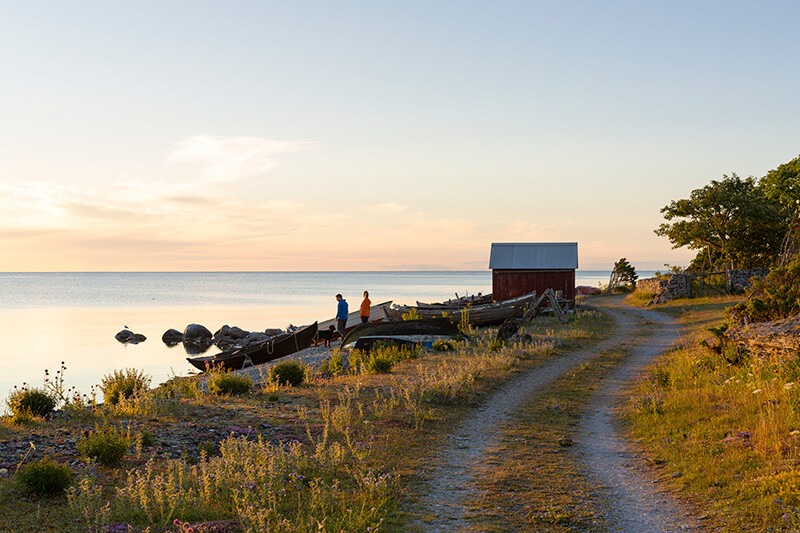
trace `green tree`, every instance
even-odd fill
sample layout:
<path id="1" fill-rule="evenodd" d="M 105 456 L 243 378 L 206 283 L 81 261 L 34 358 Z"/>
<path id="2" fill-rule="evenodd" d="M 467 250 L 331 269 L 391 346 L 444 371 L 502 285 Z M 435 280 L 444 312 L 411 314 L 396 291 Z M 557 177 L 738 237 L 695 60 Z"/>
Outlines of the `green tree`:
<path id="1" fill-rule="evenodd" d="M 785 210 L 786 216 L 789 221 L 782 245 L 781 256 L 780 260 L 782 265 L 788 264 L 792 258 L 800 254 L 800 156 L 789 162 L 782 164 L 776 169 L 770 171 L 766 176 L 761 179 L 760 184 L 767 197 L 780 204 Z"/>
<path id="2" fill-rule="evenodd" d="M 775 169 L 770 171 L 761 179 L 760 184 L 766 196 L 772 200 L 776 201 L 793 212 L 800 204 L 800 155 L 798 157 L 787 163 L 781 165 Z"/>
<path id="3" fill-rule="evenodd" d="M 622 288 L 628 290 L 633 290 L 635 287 L 636 281 L 638 277 L 634 267 L 628 262 L 626 258 L 622 258 L 616 262 L 612 271 L 606 292 L 610 292 L 617 288 Z"/>
<path id="4" fill-rule="evenodd" d="M 675 222 L 661 224 L 655 231 L 657 235 L 667 237 L 673 244 L 673 248 L 686 246 L 699 252 L 692 265 L 693 270 L 702 270 L 728 267 L 733 268 L 747 268 L 768 267 L 776 261 L 787 225 L 785 211 L 774 201 L 768 198 L 753 178 L 741 179 L 735 173 L 730 176 L 724 175 L 722 181 L 712 180 L 709 185 L 691 192 L 690 198 L 673 201 L 661 210 L 666 220 Z"/>

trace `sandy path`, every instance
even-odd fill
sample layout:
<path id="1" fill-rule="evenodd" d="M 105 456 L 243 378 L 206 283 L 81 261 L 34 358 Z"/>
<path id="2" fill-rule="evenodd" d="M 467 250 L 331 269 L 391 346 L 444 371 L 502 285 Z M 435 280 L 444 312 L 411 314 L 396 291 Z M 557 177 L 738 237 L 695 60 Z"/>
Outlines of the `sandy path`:
<path id="1" fill-rule="evenodd" d="M 466 517 L 465 502 L 475 495 L 476 481 L 474 474 L 482 471 L 488 458 L 486 451 L 503 437 L 499 431 L 530 398 L 544 390 L 563 373 L 587 361 L 610 347 L 641 340 L 636 326 L 644 323 L 644 316 L 657 316 L 659 321 L 664 322 L 663 314 L 629 308 L 621 304 L 621 298 L 600 300 L 597 306 L 613 316 L 619 326 L 613 336 L 589 348 L 572 353 L 523 375 L 500 388 L 469 418 L 458 427 L 447 446 L 439 452 L 429 475 L 429 481 L 420 493 L 424 495 L 419 515 L 425 518 L 411 524 L 411 529 L 419 531 L 458 531 L 471 529 Z M 631 459 L 622 438 L 615 433 L 609 402 L 618 398 L 622 385 L 630 380 L 639 368 L 668 347 L 677 337 L 677 328 L 670 326 L 657 334 L 653 343 L 636 345 L 634 353 L 610 379 L 604 380 L 604 390 L 596 395 L 581 437 L 586 443 L 578 447 L 591 474 L 603 485 L 609 487 L 607 500 L 608 520 L 617 531 L 669 531 L 682 529 L 683 513 L 668 495 L 659 494 L 650 480 L 629 476 Z M 653 521 L 648 518 L 654 514 L 659 517 Z M 655 507 L 665 507 L 656 513 Z"/>

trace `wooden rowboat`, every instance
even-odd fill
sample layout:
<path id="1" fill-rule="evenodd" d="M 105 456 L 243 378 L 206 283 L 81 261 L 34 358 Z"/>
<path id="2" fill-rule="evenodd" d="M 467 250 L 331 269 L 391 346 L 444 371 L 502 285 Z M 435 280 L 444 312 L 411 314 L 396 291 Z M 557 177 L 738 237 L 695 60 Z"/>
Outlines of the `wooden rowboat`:
<path id="1" fill-rule="evenodd" d="M 352 343 L 364 336 L 391 336 L 414 335 L 432 335 L 453 336 L 459 334 L 459 329 L 449 318 L 436 318 L 402 321 L 395 321 L 371 323 L 359 325 L 346 335 L 342 342 L 342 347 Z"/>
<path id="2" fill-rule="evenodd" d="M 421 318 L 447 317 L 456 322 L 460 321 L 463 313 L 472 326 L 488 326 L 502 324 L 506 319 L 522 317 L 526 310 L 533 302 L 536 296 L 536 291 L 526 295 L 511 299 L 484 305 L 470 306 L 459 308 L 435 308 L 412 306 L 394 306 L 387 309 L 387 318 L 392 321 L 399 321 L 403 319 L 403 314 L 414 313 Z"/>
<path id="3" fill-rule="evenodd" d="M 418 308 L 441 309 L 459 309 L 471 305 L 473 306 L 484 305 L 493 303 L 492 294 L 483 295 L 479 293 L 478 295 L 464 296 L 455 299 L 451 299 L 445 302 L 435 303 L 425 303 L 418 301 L 416 303 Z"/>
<path id="4" fill-rule="evenodd" d="M 262 364 L 292 354 L 309 347 L 317 331 L 318 326 L 316 322 L 293 333 L 284 333 L 256 346 L 251 346 L 208 356 L 186 358 L 192 365 L 203 371 L 213 368 L 221 367 L 227 369 L 239 369 L 254 365 Z"/>

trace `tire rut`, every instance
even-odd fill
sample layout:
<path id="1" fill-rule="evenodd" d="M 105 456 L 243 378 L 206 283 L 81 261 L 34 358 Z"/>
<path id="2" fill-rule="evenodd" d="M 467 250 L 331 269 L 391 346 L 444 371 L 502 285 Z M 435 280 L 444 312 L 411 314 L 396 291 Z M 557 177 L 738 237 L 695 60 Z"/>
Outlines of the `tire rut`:
<path id="1" fill-rule="evenodd" d="M 618 324 L 615 332 L 608 338 L 582 350 L 576 351 L 528 372 L 500 387 L 471 416 L 458 426 L 445 447 L 440 450 L 432 461 L 432 468 L 419 492 L 421 500 L 412 511 L 419 517 L 408 525 L 411 531 L 437 532 L 470 530 L 467 503 L 476 493 L 476 475 L 486 466 L 487 452 L 502 436 L 502 428 L 527 401 L 543 391 L 563 374 L 590 360 L 607 349 L 627 343 L 641 341 L 637 325 L 652 317 L 651 321 L 669 325 L 668 318 L 663 315 L 624 306 L 619 298 L 601 300 L 596 307 L 610 314 Z M 670 326 L 656 335 L 649 349 L 640 350 L 638 342 L 633 354 L 610 377 L 603 380 L 603 389 L 596 394 L 587 414 L 587 421 L 581 423 L 579 443 L 575 450 L 580 453 L 588 470 L 607 490 L 604 506 L 614 531 L 669 531 L 685 529 L 673 519 L 685 516 L 670 497 L 657 494 L 655 485 L 641 476 L 638 483 L 633 482 L 627 472 L 633 471 L 631 453 L 615 430 L 612 402 L 618 401 L 622 385 L 629 382 L 641 368 L 677 340 L 677 327 Z M 657 506 L 669 506 L 667 512 L 658 512 L 659 518 L 655 522 L 647 521 L 648 514 L 657 512 Z M 604 468 L 596 462 L 606 461 L 610 456 L 616 457 L 613 468 Z"/>
<path id="2" fill-rule="evenodd" d="M 636 339 L 632 352 L 612 374 L 603 380 L 603 387 L 596 392 L 582 418 L 576 433 L 578 444 L 575 449 L 581 456 L 588 472 L 603 487 L 605 517 L 611 525 L 611 530 L 625 533 L 686 531 L 699 528 L 691 513 L 671 495 L 660 490 L 651 473 L 643 469 L 643 461 L 621 433 L 619 427 L 619 410 L 626 399 L 625 391 L 654 359 L 671 348 L 680 339 L 680 331 L 675 320 L 661 313 L 628 307 L 616 302 L 602 308 L 619 322 L 634 321 L 634 326 L 648 322 L 658 324 L 654 334 Z"/>

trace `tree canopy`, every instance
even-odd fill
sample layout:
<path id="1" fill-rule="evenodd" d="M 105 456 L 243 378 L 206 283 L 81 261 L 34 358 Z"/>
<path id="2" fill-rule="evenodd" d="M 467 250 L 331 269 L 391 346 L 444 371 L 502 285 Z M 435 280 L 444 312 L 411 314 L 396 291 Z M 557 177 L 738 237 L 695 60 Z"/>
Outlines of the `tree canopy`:
<path id="1" fill-rule="evenodd" d="M 800 206 L 800 155 L 798 157 L 789 162 L 785 163 L 770 171 L 761 180 L 760 184 L 763 189 L 766 196 L 772 200 L 776 201 L 792 211 Z"/>
<path id="2" fill-rule="evenodd" d="M 753 178 L 742 179 L 735 174 L 724 175 L 722 181 L 712 180 L 708 186 L 691 191 L 690 198 L 673 201 L 661 210 L 666 220 L 675 222 L 662 223 L 654 232 L 658 235 L 667 237 L 673 244 L 673 248 L 684 247 L 699 250 L 692 267 L 696 270 L 723 268 L 748 268 L 767 267 L 773 264 L 778 256 L 788 220 L 780 204 L 768 196 Z"/>

